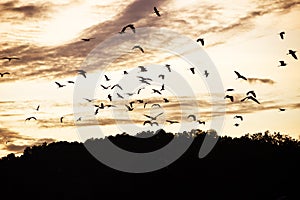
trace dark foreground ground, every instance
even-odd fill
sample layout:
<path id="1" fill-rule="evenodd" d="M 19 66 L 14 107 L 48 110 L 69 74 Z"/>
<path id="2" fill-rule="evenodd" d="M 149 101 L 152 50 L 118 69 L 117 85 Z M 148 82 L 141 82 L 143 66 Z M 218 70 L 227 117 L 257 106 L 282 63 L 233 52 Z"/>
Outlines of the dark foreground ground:
<path id="1" fill-rule="evenodd" d="M 12 153 L 0 161 L 0 199 L 105 199 L 108 195 L 112 198 L 117 196 L 123 198 L 127 197 L 150 198 L 177 198 L 192 199 L 300 199 L 299 183 L 300 179 L 300 142 L 283 135 L 278 134 L 261 133 L 253 135 L 247 135 L 240 138 L 220 137 L 214 149 L 203 159 L 198 159 L 198 153 L 205 136 L 215 137 L 204 132 L 196 131 L 175 136 L 162 130 L 147 139 L 136 138 L 128 135 L 119 135 L 102 139 L 86 141 L 99 146 L 103 141 L 108 140 L 125 149 L 135 152 L 149 152 L 160 148 L 172 140 L 194 140 L 190 147 L 178 160 L 167 167 L 154 172 L 139 174 L 126 173 L 114 170 L 99 162 L 87 151 L 82 143 L 59 142 L 26 148 L 22 157 L 15 157 Z M 186 195 L 181 197 L 176 194 Z M 140 133 L 146 135 L 150 133 Z M 161 196 L 163 194 L 168 197 Z"/>

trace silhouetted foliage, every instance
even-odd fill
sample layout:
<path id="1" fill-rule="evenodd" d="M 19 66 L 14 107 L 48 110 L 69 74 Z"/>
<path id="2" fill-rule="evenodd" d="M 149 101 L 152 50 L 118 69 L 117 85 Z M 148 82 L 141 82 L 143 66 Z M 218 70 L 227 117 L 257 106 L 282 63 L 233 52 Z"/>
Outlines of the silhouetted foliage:
<path id="1" fill-rule="evenodd" d="M 180 158 L 170 165 L 157 171 L 143 174 L 135 174 L 120 172 L 110 168 L 96 160 L 85 148 L 83 143 L 73 142 L 58 142 L 37 146 L 27 147 L 22 156 L 16 158 L 14 154 L 10 154 L 0 160 L 1 180 L 0 188 L 12 198 L 19 196 L 23 198 L 33 196 L 42 199 L 77 199 L 100 198 L 105 193 L 123 196 L 127 193 L 139 193 L 144 195 L 164 193 L 170 196 L 174 196 L 179 193 L 189 196 L 193 195 L 198 199 L 283 199 L 299 199 L 298 185 L 299 181 L 300 157 L 300 142 L 288 136 L 277 133 L 271 134 L 267 131 L 264 133 L 248 134 L 239 138 L 234 138 L 226 136 L 219 137 L 216 145 L 210 153 L 203 159 L 198 158 L 199 149 L 206 135 L 216 138 L 216 133 L 212 131 L 204 132 L 200 130 L 195 130 L 178 134 L 166 133 L 163 129 L 156 132 L 143 132 L 133 136 L 125 133 L 100 139 L 88 139 L 85 144 L 101 145 L 102 141 L 109 140 L 121 148 L 134 152 L 147 152 L 154 151 L 166 145 L 172 140 L 193 140 L 192 145 Z"/>

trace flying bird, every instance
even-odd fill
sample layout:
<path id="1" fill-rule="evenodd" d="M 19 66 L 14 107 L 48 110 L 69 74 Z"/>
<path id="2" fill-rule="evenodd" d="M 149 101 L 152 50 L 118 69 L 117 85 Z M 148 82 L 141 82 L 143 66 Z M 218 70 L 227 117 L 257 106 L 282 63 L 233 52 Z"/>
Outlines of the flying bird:
<path id="1" fill-rule="evenodd" d="M 9 63 L 11 60 L 20 60 L 20 58 L 12 57 L 3 57 L 0 59 L 4 59 L 8 60 Z"/>
<path id="2" fill-rule="evenodd" d="M 132 101 L 130 102 L 129 103 L 130 107 L 134 108 L 133 107 L 133 104 L 136 102 Z"/>
<path id="3" fill-rule="evenodd" d="M 282 67 L 287 66 L 287 62 L 286 64 L 285 61 L 279 61 L 280 65 L 277 67 Z"/>
<path id="4" fill-rule="evenodd" d="M 37 118 L 35 117 L 29 117 L 24 120 L 26 121 L 30 121 L 32 119 L 37 120 Z"/>
<path id="5" fill-rule="evenodd" d="M 104 89 L 108 89 L 112 86 L 106 86 L 102 85 L 100 86 Z"/>
<path id="6" fill-rule="evenodd" d="M 238 115 L 234 116 L 234 118 L 241 119 L 239 120 L 243 121 L 243 117 Z"/>
<path id="7" fill-rule="evenodd" d="M 161 95 L 162 95 L 160 91 L 155 89 L 151 89 L 153 90 L 153 93 L 157 93 Z"/>
<path id="8" fill-rule="evenodd" d="M 144 101 L 142 100 L 137 100 L 138 103 L 144 103 Z"/>
<path id="9" fill-rule="evenodd" d="M 148 115 L 143 115 L 146 116 L 148 118 L 150 118 L 152 120 L 156 120 L 157 118 L 158 117 L 162 115 L 164 113 L 162 112 L 157 115 L 153 117 Z"/>
<path id="10" fill-rule="evenodd" d="M 99 111 L 99 109 L 98 107 L 95 111 L 94 115 L 97 115 Z"/>
<path id="11" fill-rule="evenodd" d="M 249 99 L 257 103 L 257 104 L 261 104 L 260 103 L 257 99 L 252 96 L 248 96 L 241 100 L 241 102 L 242 102 Z"/>
<path id="12" fill-rule="evenodd" d="M 72 81 L 66 81 L 69 83 L 74 84 L 76 82 Z"/>
<path id="13" fill-rule="evenodd" d="M 112 97 L 109 93 L 107 97 L 110 101 L 112 101 Z"/>
<path id="14" fill-rule="evenodd" d="M 58 85 L 58 88 L 61 88 L 66 86 L 67 85 L 63 85 L 58 82 L 54 82 Z"/>
<path id="15" fill-rule="evenodd" d="M 201 42 L 202 46 L 204 46 L 204 38 L 199 38 L 198 40 L 197 38 L 197 42 Z"/>
<path id="16" fill-rule="evenodd" d="M 117 92 L 117 96 L 122 99 L 124 99 L 124 97 L 118 93 Z"/>
<path id="17" fill-rule="evenodd" d="M 111 87 L 112 91 L 115 87 L 117 87 L 122 90 L 124 89 L 118 84 L 116 84 Z"/>
<path id="18" fill-rule="evenodd" d="M 149 103 L 145 102 L 144 104 L 144 108 L 146 108 L 146 105 Z"/>
<path id="19" fill-rule="evenodd" d="M 64 119 L 63 115 L 61 118 L 60 116 L 60 122 L 63 123 L 63 117 Z"/>
<path id="20" fill-rule="evenodd" d="M 135 30 L 135 28 L 133 24 L 129 24 L 125 26 L 124 26 L 120 32 L 118 33 L 122 34 L 126 32 L 124 31 L 128 28 L 130 28 L 133 32 L 133 33 L 137 32 Z"/>
<path id="21" fill-rule="evenodd" d="M 123 74 L 126 75 L 129 73 L 127 71 L 123 71 Z"/>
<path id="22" fill-rule="evenodd" d="M 165 67 L 169 70 L 167 71 L 171 72 L 171 69 L 169 64 L 166 64 Z"/>
<path id="23" fill-rule="evenodd" d="M 139 67 L 141 71 L 139 72 L 147 72 L 148 70 L 143 66 L 138 66 L 138 69 Z"/>
<path id="24" fill-rule="evenodd" d="M 129 96 L 132 96 L 136 93 L 125 93 Z"/>
<path id="25" fill-rule="evenodd" d="M 283 31 L 279 33 L 281 39 L 283 40 L 284 38 L 285 32 Z"/>
<path id="26" fill-rule="evenodd" d="M 129 111 L 133 111 L 133 108 L 125 104 L 125 106 L 128 110 Z"/>
<path id="27" fill-rule="evenodd" d="M 159 18 L 161 16 L 158 9 L 155 7 L 154 8 L 154 12 Z"/>
<path id="28" fill-rule="evenodd" d="M 39 111 L 40 106 L 39 104 L 35 110 L 38 111 Z"/>
<path id="29" fill-rule="evenodd" d="M 195 73 L 195 68 L 190 68 L 191 71 L 194 75 Z"/>
<path id="30" fill-rule="evenodd" d="M 93 105 L 96 107 L 100 109 L 104 109 L 104 107 L 105 107 L 103 103 L 101 103 L 99 107 L 99 105 Z"/>
<path id="31" fill-rule="evenodd" d="M 163 84 L 160 90 L 161 91 L 165 90 L 164 84 Z"/>
<path id="32" fill-rule="evenodd" d="M 165 103 L 169 103 L 169 100 L 167 98 L 163 98 L 164 102 Z"/>
<path id="33" fill-rule="evenodd" d="M 230 99 L 231 102 L 234 102 L 234 97 L 230 95 L 227 95 L 223 98 L 226 99 L 226 98 Z"/>
<path id="34" fill-rule="evenodd" d="M 146 88 L 144 88 L 143 86 L 143 88 L 139 88 L 137 92 L 137 94 L 140 94 L 141 90 Z"/>
<path id="35" fill-rule="evenodd" d="M 91 40 L 96 38 L 82 38 L 81 40 L 85 41 L 86 42 L 87 42 Z"/>
<path id="36" fill-rule="evenodd" d="M 156 122 L 152 122 L 148 120 L 146 121 L 144 121 L 143 125 L 150 124 L 151 126 L 155 125 L 158 126 L 160 125 Z"/>
<path id="37" fill-rule="evenodd" d="M 89 102 L 93 102 L 95 99 L 82 98 Z"/>
<path id="38" fill-rule="evenodd" d="M 157 77 L 163 79 L 164 81 L 165 75 L 161 74 Z"/>
<path id="39" fill-rule="evenodd" d="M 152 81 L 152 79 L 150 78 L 146 78 L 141 76 L 137 76 L 139 79 L 144 80 Z"/>
<path id="40" fill-rule="evenodd" d="M 144 83 L 148 85 L 151 85 L 148 81 L 144 80 L 138 80 L 142 83 Z"/>
<path id="41" fill-rule="evenodd" d="M 85 79 L 86 77 L 86 71 L 82 70 L 77 70 L 78 74 L 82 75 Z"/>
<path id="42" fill-rule="evenodd" d="M 235 123 L 234 126 L 238 127 L 240 125 L 237 123 Z"/>
<path id="43" fill-rule="evenodd" d="M 207 78 L 209 74 L 207 70 L 205 70 L 204 73 L 204 74 Z"/>
<path id="44" fill-rule="evenodd" d="M 0 76 L 3 77 L 5 75 L 9 75 L 11 73 L 7 72 L 3 72 L 5 73 L 0 73 Z"/>
<path id="45" fill-rule="evenodd" d="M 225 91 L 228 92 L 234 91 L 234 89 L 230 88 Z"/>
<path id="46" fill-rule="evenodd" d="M 81 121 L 82 119 L 82 117 L 80 117 L 75 121 Z"/>
<path id="47" fill-rule="evenodd" d="M 138 45 L 136 45 L 131 49 L 133 50 L 137 48 L 138 49 L 143 53 L 144 53 L 144 51 L 142 47 Z"/>
<path id="48" fill-rule="evenodd" d="M 282 112 L 286 110 L 286 109 L 283 108 L 279 108 L 279 111 Z"/>
<path id="49" fill-rule="evenodd" d="M 234 71 L 237 76 L 238 76 L 237 79 L 242 78 L 240 79 L 247 80 L 247 78 L 241 75 L 239 72 L 235 71 Z"/>
<path id="50" fill-rule="evenodd" d="M 205 121 L 198 120 L 197 122 L 200 124 L 204 124 L 205 126 Z"/>
<path id="51" fill-rule="evenodd" d="M 112 79 L 109 79 L 107 75 L 104 75 L 104 76 L 106 80 L 106 81 L 110 81 Z"/>
<path id="52" fill-rule="evenodd" d="M 169 124 L 180 123 L 177 121 L 167 120 L 165 121 L 171 123 Z"/>
<path id="53" fill-rule="evenodd" d="M 187 117 L 188 119 L 191 118 L 194 120 L 192 121 L 196 121 L 196 116 L 191 114 L 192 115 L 190 115 Z"/>
<path id="54" fill-rule="evenodd" d="M 298 51 L 289 50 L 289 53 L 286 55 L 290 55 L 297 60 L 298 59 L 296 55 L 296 52 Z"/>
<path id="55" fill-rule="evenodd" d="M 251 95 L 256 98 L 256 95 L 254 91 L 252 90 L 253 91 L 248 91 L 246 94 L 247 96 Z"/>

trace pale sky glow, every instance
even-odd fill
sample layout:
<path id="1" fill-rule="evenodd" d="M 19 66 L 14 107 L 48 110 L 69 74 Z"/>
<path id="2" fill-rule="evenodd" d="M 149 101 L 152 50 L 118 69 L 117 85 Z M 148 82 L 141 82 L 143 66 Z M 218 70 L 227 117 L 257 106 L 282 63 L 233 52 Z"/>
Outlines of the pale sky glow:
<path id="1" fill-rule="evenodd" d="M 99 113 L 96 118 L 102 129 L 109 134 L 116 134 L 126 132 L 133 134 L 141 130 L 156 130 L 156 127 L 143 126 L 143 121 L 148 120 L 143 114 L 154 114 L 160 111 L 151 109 L 151 103 L 160 103 L 165 113 L 158 121 L 166 131 L 178 131 L 181 125 L 164 123 L 166 119 L 180 120 L 180 113 L 178 105 L 190 102 L 189 97 L 183 102 L 177 102 L 171 85 L 165 85 L 166 90 L 163 96 L 174 101 L 166 104 L 152 92 L 153 88 L 160 89 L 162 84 L 173 80 L 164 65 L 169 64 L 186 82 L 196 94 L 199 112 L 195 113 L 198 118 L 206 121 L 206 125 L 194 125 L 203 130 L 209 130 L 212 117 L 220 113 L 210 113 L 210 97 L 215 95 L 222 100 L 226 92 L 220 94 L 208 94 L 203 70 L 196 75 L 192 75 L 189 69 L 190 65 L 179 57 L 161 49 L 147 48 L 147 40 L 138 40 L 145 49 L 145 54 L 129 48 L 124 55 L 102 69 L 94 68 L 87 72 L 87 80 L 75 72 L 81 68 L 90 52 L 108 38 L 116 34 L 126 25 L 132 23 L 137 28 L 153 27 L 170 29 L 195 41 L 202 36 L 206 40 L 203 48 L 216 67 L 223 83 L 224 89 L 232 88 L 236 90 L 227 94 L 235 96 L 236 102 L 231 103 L 226 99 L 226 112 L 223 130 L 218 134 L 238 137 L 247 133 L 263 132 L 267 130 L 285 133 L 295 138 L 299 138 L 300 132 L 299 118 L 300 114 L 300 85 L 299 81 L 300 67 L 299 61 L 287 54 L 289 49 L 296 50 L 300 60 L 300 24 L 298 20 L 300 16 L 300 2 L 296 0 L 287 1 L 283 0 L 245 0 L 239 1 L 233 0 L 223 1 L 195 0 L 185 1 L 177 0 L 157 1 L 151 0 L 143 1 L 137 0 L 123 1 L 119 0 L 91 1 L 78 0 L 54 1 L 12 1 L 0 0 L 0 57 L 17 57 L 21 60 L 0 60 L 1 72 L 11 72 L 0 78 L 0 157 L 12 153 L 21 153 L 26 145 L 40 144 L 44 141 L 81 141 L 75 123 L 77 115 L 82 115 L 79 129 L 89 132 L 81 140 L 98 135 L 90 130 L 96 125 L 93 120 L 95 108 L 93 104 L 116 104 L 118 108 L 106 108 Z M 129 113 L 134 125 L 124 122 L 124 126 L 117 126 L 115 120 L 117 115 L 119 120 L 127 113 L 125 105 L 130 102 L 122 101 L 111 89 L 105 90 L 99 85 L 112 86 L 122 80 L 124 89 L 126 81 L 136 81 L 136 90 L 146 85 L 140 85 L 136 76 L 141 75 L 153 78 L 153 87 L 141 90 L 142 96 L 135 94 L 130 99 L 143 99 L 151 102 L 145 110 L 142 105 L 136 104 L 136 111 Z M 112 79 L 109 83 L 103 78 L 97 82 L 97 88 L 94 96 L 83 96 L 96 101 L 90 103 L 83 99 L 76 105 L 82 109 L 82 113 L 73 113 L 73 98 L 75 85 L 66 81 L 73 81 L 77 84 L 86 84 L 88 78 L 93 79 L 101 69 Z M 148 75 L 139 73 L 137 67 L 141 65 L 148 67 L 150 72 L 159 66 L 163 69 L 161 73 L 165 75 L 165 80 L 158 78 L 156 74 Z M 107 63 L 115 49 L 124 49 L 128 43 L 120 43 L 103 50 L 103 62 Z M 250 102 L 239 103 L 249 90 L 254 90 L 261 105 Z M 256 81 L 250 82 L 236 79 L 235 70 Z M 157 17 L 153 12 L 153 6 L 157 6 L 163 16 Z M 170 37 L 162 35 L 161 39 L 167 46 Z M 233 118 L 237 114 L 243 116 L 245 120 L 241 122 Z M 37 116 L 37 121 L 24 121 L 29 116 Z M 122 38 L 129 38 L 133 33 L 128 29 Z M 278 67 L 280 59 L 289 64 L 285 67 Z M 278 33 L 285 30 L 285 39 L 281 40 Z M 125 97 L 128 90 L 115 90 Z M 54 81 L 67 85 L 58 89 Z M 96 38 L 88 42 L 83 42 L 81 38 Z M 113 102 L 109 102 L 107 94 L 113 94 Z M 85 111 L 86 106 L 93 108 L 92 113 Z M 183 85 L 178 80 L 177 87 L 184 90 Z M 124 69 L 131 74 L 124 78 Z M 278 108 L 286 108 L 286 112 L 279 112 Z M 64 115 L 64 124 L 58 121 Z M 34 110 L 40 104 L 40 111 Z M 137 31 L 136 37 L 141 36 Z M 239 123 L 238 128 L 233 125 Z"/>

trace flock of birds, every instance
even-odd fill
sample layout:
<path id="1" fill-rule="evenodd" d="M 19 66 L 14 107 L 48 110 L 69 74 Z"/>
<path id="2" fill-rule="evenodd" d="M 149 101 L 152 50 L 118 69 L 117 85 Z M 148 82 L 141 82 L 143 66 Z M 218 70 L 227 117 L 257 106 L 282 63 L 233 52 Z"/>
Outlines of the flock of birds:
<path id="1" fill-rule="evenodd" d="M 124 99 L 125 95 L 131 96 L 135 94 L 140 94 L 141 90 L 145 89 L 147 86 L 151 86 L 152 79 L 142 76 L 137 76 L 140 83 L 146 86 L 138 89 L 137 93 L 128 93 L 120 94 L 118 91 L 116 94 L 118 99 Z M 159 126 L 157 119 L 165 113 L 161 112 L 153 116 L 144 114 L 143 116 L 147 118 L 145 120 L 142 125 Z M 145 109 L 148 103 L 141 99 L 136 99 L 138 100 L 131 101 L 127 104 L 124 105 L 129 113 L 135 109 L 135 104 L 143 104 Z M 258 104 L 261 104 L 256 98 L 256 94 L 253 90 L 247 92 L 245 97 L 239 101 L 242 102 L 250 100 Z M 117 107 L 112 104 L 106 104 L 106 106 L 103 102 L 98 105 L 94 105 L 95 109 L 94 115 L 97 115 L 101 109 L 113 107 Z M 136 29 L 133 24 L 129 24 L 124 26 L 119 33 L 122 34 L 126 33 L 127 28 L 131 30 L 133 34 L 136 33 Z M 100 85 L 104 90 L 113 89 L 123 90 L 123 86 L 116 84 L 112 86 Z M 165 86 L 166 85 L 162 84 L 161 89 L 156 89 L 152 88 L 152 94 L 163 95 L 163 91 L 165 90 Z M 198 120 L 194 114 L 192 114 L 187 116 L 187 119 L 191 119 L 191 120 L 205 125 L 205 121 Z M 240 73 L 236 71 L 234 71 L 238 79 L 247 81 L 248 79 Z M 231 103 L 236 101 L 233 95 L 226 94 L 224 99 L 229 99 Z M 9 62 L 13 60 L 20 60 L 20 58 L 14 57 L 3 57 L 0 59 L 6 60 Z M 287 55 L 291 55 L 294 59 L 298 59 L 295 51 L 290 49 Z M 87 79 L 87 72 L 83 70 L 77 70 L 77 73 Z M 131 50 L 139 49 L 142 53 L 146 53 L 140 45 L 135 45 Z M 142 66 L 138 66 L 141 73 L 145 73 L 148 71 L 146 67 Z M 159 17 L 161 16 L 160 11 L 154 6 L 154 13 Z M 204 38 L 198 38 L 196 41 L 201 43 L 203 47 L 205 44 Z M 63 84 L 56 81 L 55 83 L 59 88 L 63 88 L 67 84 Z M 171 124 L 177 123 L 181 123 L 178 121 L 169 119 L 165 121 Z M 237 115 L 233 118 L 243 122 L 243 116 Z M 96 38 L 82 38 L 81 41 L 88 42 Z M 36 120 L 38 118 L 32 116 L 25 119 L 25 121 Z M 166 64 L 165 66 L 168 72 L 172 72 L 170 64 Z M 167 98 L 161 97 L 162 103 L 168 103 L 170 102 Z M 107 98 L 111 103 L 113 100 L 112 94 L 108 94 Z M 279 34 L 281 39 L 283 40 L 286 32 L 280 32 Z M 278 66 L 287 66 L 287 63 L 284 61 L 279 61 L 280 65 Z M 0 76 L 3 77 L 10 74 L 9 72 L 0 73 Z M 82 98 L 88 102 L 94 102 L 95 99 Z M 105 75 L 104 74 L 105 79 L 108 83 L 112 79 Z M 151 107 L 161 107 L 161 105 L 157 103 L 151 105 Z M 157 76 L 163 80 L 165 77 L 164 73 Z M 203 76 L 208 77 L 209 73 L 206 69 Z M 225 91 L 225 93 L 235 91 L 231 88 Z M 190 68 L 191 73 L 195 74 L 195 68 Z M 61 116 L 59 122 L 63 123 L 64 116 Z M 126 75 L 129 73 L 125 70 L 122 74 Z M 285 108 L 279 108 L 279 111 L 285 111 Z M 81 121 L 83 117 L 79 117 L 76 121 Z M 40 105 L 34 110 L 39 111 Z M 67 81 L 71 84 L 74 84 L 74 81 Z M 235 123 L 234 126 L 239 126 L 239 123 Z"/>

